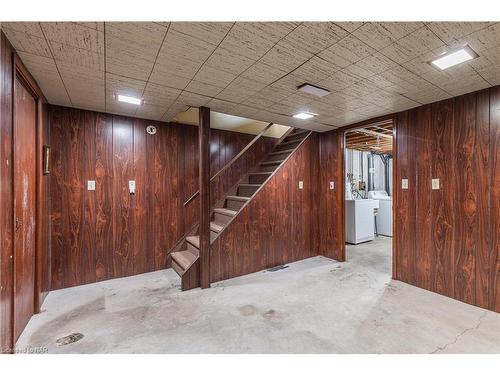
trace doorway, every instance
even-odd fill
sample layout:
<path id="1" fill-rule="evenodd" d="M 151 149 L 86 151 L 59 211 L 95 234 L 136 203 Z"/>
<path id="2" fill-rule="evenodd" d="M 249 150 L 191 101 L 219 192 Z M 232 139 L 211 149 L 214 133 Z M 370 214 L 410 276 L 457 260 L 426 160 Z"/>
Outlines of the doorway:
<path id="1" fill-rule="evenodd" d="M 16 74 L 14 82 L 13 141 L 13 167 L 14 215 L 14 274 L 13 327 L 14 343 L 18 339 L 24 328 L 35 311 L 35 263 L 36 241 L 36 159 L 38 104 L 38 99 L 20 76 Z"/>
<path id="2" fill-rule="evenodd" d="M 346 248 L 346 259 L 355 259 L 386 274 L 392 275 L 393 241 L 393 177 L 394 123 L 392 119 L 388 119 L 348 129 L 344 133 L 344 211 L 344 225 Z"/>

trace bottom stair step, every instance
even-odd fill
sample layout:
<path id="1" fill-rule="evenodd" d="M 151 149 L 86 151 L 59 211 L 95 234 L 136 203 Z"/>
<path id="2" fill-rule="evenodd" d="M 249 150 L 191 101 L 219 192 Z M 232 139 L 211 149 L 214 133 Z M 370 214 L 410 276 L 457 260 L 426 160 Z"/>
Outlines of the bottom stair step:
<path id="1" fill-rule="evenodd" d="M 173 268 L 181 277 L 183 273 L 190 268 L 191 265 L 196 262 L 199 257 L 199 251 L 194 251 L 189 249 L 183 251 L 175 252 L 171 254 L 172 264 Z"/>

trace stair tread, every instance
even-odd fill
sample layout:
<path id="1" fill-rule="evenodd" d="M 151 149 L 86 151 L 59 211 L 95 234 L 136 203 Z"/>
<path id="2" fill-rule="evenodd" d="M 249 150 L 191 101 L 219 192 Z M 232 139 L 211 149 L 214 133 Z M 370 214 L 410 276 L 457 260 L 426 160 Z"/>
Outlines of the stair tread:
<path id="1" fill-rule="evenodd" d="M 215 212 L 225 215 L 230 216 L 235 216 L 237 213 L 237 211 L 232 210 L 224 208 L 215 208 L 214 211 Z"/>
<path id="2" fill-rule="evenodd" d="M 276 160 L 266 161 L 260 162 L 260 165 L 269 165 L 280 164 L 286 160 L 284 159 L 282 160 Z"/>
<path id="3" fill-rule="evenodd" d="M 249 175 L 269 175 L 273 173 L 271 172 L 251 172 L 253 173 L 249 173 Z"/>
<path id="4" fill-rule="evenodd" d="M 276 155 L 289 153 L 295 150 L 294 148 L 290 148 L 292 149 L 287 149 L 279 151 L 274 151 L 269 154 L 270 155 Z"/>
<path id="5" fill-rule="evenodd" d="M 263 184 L 240 184 L 237 186 L 250 187 L 258 187 L 262 185 Z"/>
<path id="6" fill-rule="evenodd" d="M 210 225 L 210 229 L 215 232 L 219 232 L 218 233 L 224 229 L 224 226 L 219 224 L 215 222 L 211 222 Z"/>
<path id="7" fill-rule="evenodd" d="M 175 252 L 171 254 L 171 257 L 184 271 L 188 269 L 199 257 L 199 252 L 197 251 L 185 250 L 183 251 Z"/>
<path id="8" fill-rule="evenodd" d="M 225 198 L 227 199 L 241 201 L 247 201 L 251 198 L 250 197 L 240 196 L 229 195 Z"/>
<path id="9" fill-rule="evenodd" d="M 199 236 L 188 236 L 187 238 L 186 236 L 186 241 L 190 243 L 194 246 L 198 248 L 199 248 Z"/>
<path id="10" fill-rule="evenodd" d="M 277 146 L 287 146 L 291 144 L 295 144 L 300 142 L 300 140 L 291 140 L 289 141 L 284 141 L 278 144 Z"/>

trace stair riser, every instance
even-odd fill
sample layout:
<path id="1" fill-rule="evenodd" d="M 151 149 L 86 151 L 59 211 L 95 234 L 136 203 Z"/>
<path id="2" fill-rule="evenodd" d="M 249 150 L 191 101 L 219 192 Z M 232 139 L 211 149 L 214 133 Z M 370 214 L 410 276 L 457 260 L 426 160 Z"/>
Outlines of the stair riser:
<path id="1" fill-rule="evenodd" d="M 270 155 L 266 160 L 266 161 L 281 160 L 282 160 L 288 157 L 288 155 L 292 152 L 288 152 L 286 153 L 282 153 L 274 155 Z"/>
<path id="2" fill-rule="evenodd" d="M 261 184 L 265 182 L 269 176 L 267 175 L 249 175 L 249 183 L 252 184 Z"/>
<path id="3" fill-rule="evenodd" d="M 215 212 L 214 215 L 214 220 L 216 223 L 223 224 L 227 224 L 232 218 L 232 216 L 225 215 Z"/>
<path id="4" fill-rule="evenodd" d="M 216 237 L 217 237 L 218 233 L 219 232 L 211 231 L 210 230 L 210 236 L 212 242 Z"/>
<path id="5" fill-rule="evenodd" d="M 257 191 L 259 187 L 249 187 L 239 186 L 238 189 L 237 195 L 239 196 L 250 197 Z"/>
<path id="6" fill-rule="evenodd" d="M 199 249 L 190 243 L 188 242 L 186 242 L 187 246 L 187 250 L 198 251 Z"/>
<path id="7" fill-rule="evenodd" d="M 226 199 L 226 203 L 225 207 L 228 209 L 237 211 L 247 202 L 243 201 L 240 201 L 228 199 Z"/>
<path id="8" fill-rule="evenodd" d="M 290 143 L 283 143 L 279 144 L 276 148 L 276 151 L 280 151 L 286 149 L 290 149 L 295 148 L 299 145 L 300 141 L 301 140 L 294 140 Z"/>
<path id="9" fill-rule="evenodd" d="M 261 171 L 259 172 L 273 172 L 278 168 L 280 164 L 276 164 L 272 165 L 261 165 L 259 170 Z"/>
<path id="10" fill-rule="evenodd" d="M 298 134 L 296 135 L 290 135 L 286 137 L 284 141 L 287 142 L 292 141 L 296 142 L 295 141 L 299 142 L 304 138 L 306 134 Z"/>
<path id="11" fill-rule="evenodd" d="M 180 276 L 182 276 L 183 272 L 184 272 L 180 266 L 179 266 L 173 259 L 171 263 L 172 267 L 176 273 Z"/>

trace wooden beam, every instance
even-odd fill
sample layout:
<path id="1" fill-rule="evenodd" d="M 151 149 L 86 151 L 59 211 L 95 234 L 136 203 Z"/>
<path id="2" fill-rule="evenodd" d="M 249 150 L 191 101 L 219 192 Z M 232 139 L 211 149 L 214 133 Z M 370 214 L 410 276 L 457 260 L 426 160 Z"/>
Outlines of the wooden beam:
<path id="1" fill-rule="evenodd" d="M 210 129 L 210 109 L 205 107 L 199 107 L 199 174 L 200 208 L 199 234 L 200 270 L 200 284 L 201 288 L 210 288 L 210 196 L 210 151 L 209 147 Z"/>

